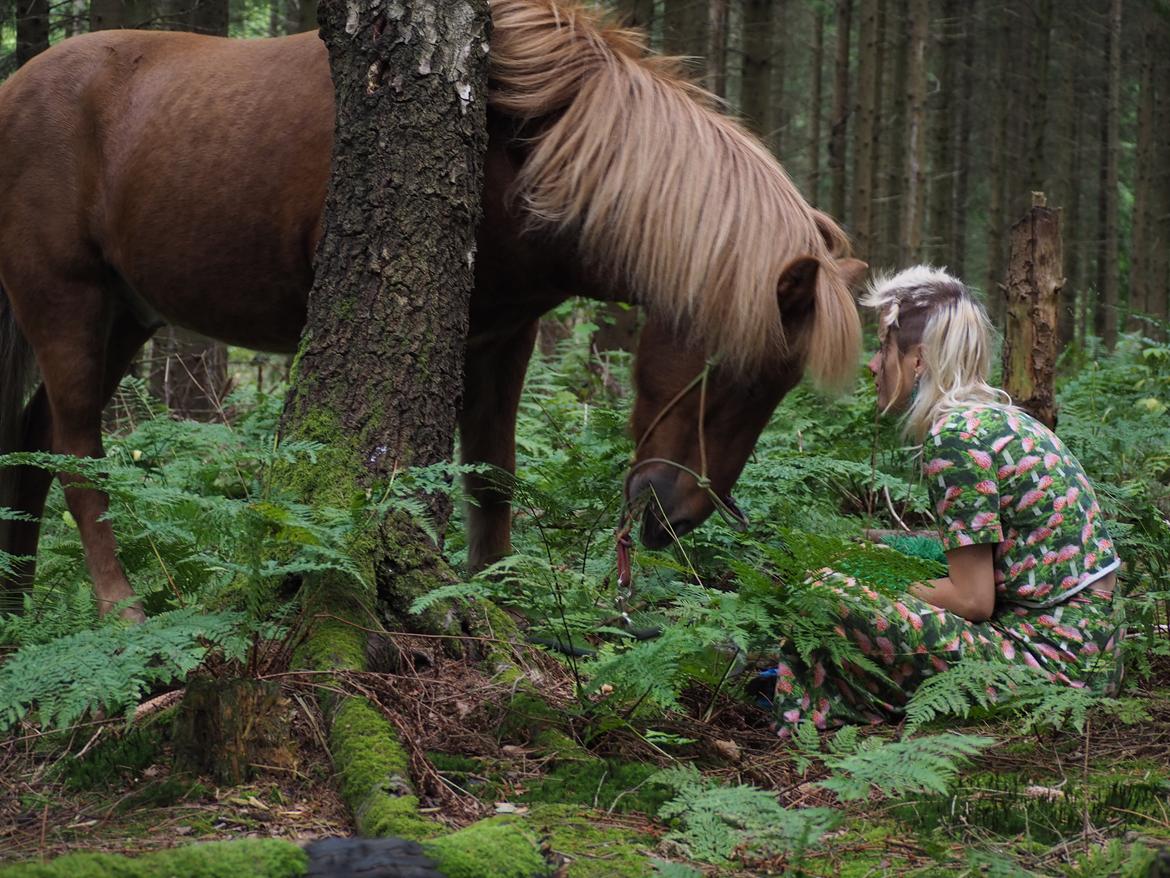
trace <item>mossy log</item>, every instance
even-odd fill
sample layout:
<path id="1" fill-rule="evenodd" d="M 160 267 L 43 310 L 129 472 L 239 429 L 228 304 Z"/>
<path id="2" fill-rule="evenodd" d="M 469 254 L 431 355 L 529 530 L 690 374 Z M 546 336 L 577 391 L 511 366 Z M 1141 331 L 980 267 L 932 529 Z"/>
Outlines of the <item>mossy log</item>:
<path id="1" fill-rule="evenodd" d="M 197 679 L 190 681 L 176 718 L 174 738 L 176 764 L 180 767 L 212 775 L 218 782 L 233 785 L 245 782 L 254 776 L 256 766 L 293 768 L 295 762 L 288 734 L 288 705 L 278 683 L 244 679 Z"/>
<path id="2" fill-rule="evenodd" d="M 294 878 L 308 874 L 309 856 L 294 843 L 273 839 L 247 840 L 205 843 L 131 857 L 100 853 L 71 854 L 43 863 L 23 863 L 0 868 L 0 878 L 176 878 Z"/>

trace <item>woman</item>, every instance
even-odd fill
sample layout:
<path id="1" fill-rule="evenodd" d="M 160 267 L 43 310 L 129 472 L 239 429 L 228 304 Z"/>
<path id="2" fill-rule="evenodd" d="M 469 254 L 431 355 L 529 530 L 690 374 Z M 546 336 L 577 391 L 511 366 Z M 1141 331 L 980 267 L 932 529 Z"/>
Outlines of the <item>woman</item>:
<path id="1" fill-rule="evenodd" d="M 898 716 L 921 680 L 969 656 L 1005 660 L 1039 669 L 1055 682 L 1112 693 L 1122 674 L 1117 647 L 1123 629 L 1113 598 L 1119 562 L 1091 486 L 1074 456 L 1050 430 L 1011 403 L 1006 393 L 987 384 L 991 327 L 985 312 L 964 284 L 940 270 L 917 266 L 875 283 L 864 302 L 878 313 L 880 348 L 868 364 L 875 377 L 879 410 L 904 414 L 905 433 L 922 444 L 922 465 L 947 560 L 948 576 L 913 585 L 902 599 L 894 602 L 836 573 L 821 582 L 840 596 L 841 632 L 884 672 L 883 677 L 849 665 L 838 669 L 824 656 L 815 657 L 811 668 L 783 659 L 767 681 L 782 737 L 797 723 L 811 718 L 818 727 L 845 722 L 877 722 Z"/>

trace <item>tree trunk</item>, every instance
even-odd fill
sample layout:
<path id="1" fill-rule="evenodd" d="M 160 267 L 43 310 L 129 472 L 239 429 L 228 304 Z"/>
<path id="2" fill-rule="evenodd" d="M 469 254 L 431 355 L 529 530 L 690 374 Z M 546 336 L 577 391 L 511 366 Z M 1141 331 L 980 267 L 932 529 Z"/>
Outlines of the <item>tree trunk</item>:
<path id="1" fill-rule="evenodd" d="M 1047 191 L 1052 160 L 1046 149 L 1049 112 L 1048 90 L 1053 19 L 1053 0 L 1038 0 L 1029 7 L 1034 13 L 1031 30 L 1036 36 L 1027 57 L 1030 74 L 1028 79 L 1029 97 L 1025 133 L 1030 135 L 1027 139 L 1028 181 L 1021 191 Z"/>
<path id="2" fill-rule="evenodd" d="M 1136 159 L 1132 231 L 1129 315 L 1148 313 L 1152 302 L 1150 267 L 1152 256 L 1150 229 L 1153 221 L 1154 165 L 1155 158 L 1154 135 L 1157 36 L 1155 16 L 1147 12 L 1143 20 L 1144 26 L 1140 64 L 1140 87 L 1137 120 Z"/>
<path id="3" fill-rule="evenodd" d="M 228 0 L 196 0 L 191 8 L 190 28 L 193 32 L 211 35 L 227 36 L 229 29 L 229 5 Z"/>
<path id="4" fill-rule="evenodd" d="M 891 0 L 887 22 L 890 50 L 894 55 L 891 80 L 889 84 L 886 114 L 889 120 L 884 141 L 883 156 L 885 184 L 883 218 L 883 237 L 879 261 L 886 266 L 898 265 L 901 256 L 900 242 L 902 226 L 901 221 L 905 195 L 903 188 L 907 145 L 905 124 L 910 26 L 907 0 Z"/>
<path id="5" fill-rule="evenodd" d="M 313 31 L 318 29 L 317 4 L 316 0 L 300 0 L 299 9 L 298 31 L 301 32 Z"/>
<path id="6" fill-rule="evenodd" d="M 1103 339 L 1106 347 L 1112 349 L 1117 341 L 1120 303 L 1119 299 L 1120 269 L 1118 254 L 1119 247 L 1118 204 L 1120 144 L 1119 127 L 1120 104 L 1121 54 L 1120 44 L 1121 32 L 1122 0 L 1111 0 L 1107 40 L 1108 86 L 1105 108 L 1104 145 L 1106 149 L 1102 201 L 1104 218 L 1103 264 L 1101 270 L 1104 312 L 1103 327 Z"/>
<path id="7" fill-rule="evenodd" d="M 218 420 L 223 414 L 223 400 L 228 389 L 227 346 L 184 329 L 168 326 L 158 332 L 152 342 L 150 380 L 152 395 L 166 405 L 173 415 L 183 418 L 205 421 Z"/>
<path id="8" fill-rule="evenodd" d="M 792 4 L 787 0 L 775 0 L 772 13 L 771 86 L 768 113 L 769 122 L 768 143 L 775 155 L 783 156 L 784 133 L 790 120 L 788 99 L 790 56 L 788 48 L 792 43 L 793 32 L 796 28 L 793 21 Z"/>
<path id="9" fill-rule="evenodd" d="M 16 0 L 16 63 L 19 67 L 49 47 L 49 18 L 50 6 L 48 0 Z"/>
<path id="10" fill-rule="evenodd" d="M 1060 229 L 1060 211 L 1046 207 L 1044 196 L 1036 192 L 1032 209 L 1011 228 L 1011 250 L 1006 288 L 1006 324 L 1003 351 L 1003 387 L 1018 405 L 1051 428 L 1055 428 L 1056 418 L 1054 380 L 1058 333 L 1057 328 L 1058 301 L 1064 284 L 1062 243 Z"/>
<path id="11" fill-rule="evenodd" d="M 727 71 L 727 32 L 730 8 L 729 0 L 709 0 L 709 13 L 707 59 L 707 86 L 712 92 L 720 97 L 726 97 Z"/>
<path id="12" fill-rule="evenodd" d="M 699 0 L 663 0 L 663 47 L 666 54 L 687 56 L 692 59 L 691 64 L 697 75 L 705 72 L 706 68 L 703 60 L 707 47 L 707 28 L 708 14 L 707 5 Z"/>
<path id="13" fill-rule="evenodd" d="M 943 0 L 942 15 L 933 22 L 936 30 L 938 85 L 932 97 L 930 150 L 928 246 L 927 250 L 935 264 L 953 266 L 954 231 L 951 224 L 954 207 L 954 180 L 953 176 L 956 105 L 956 71 L 957 65 L 955 31 L 958 9 L 957 0 Z"/>
<path id="14" fill-rule="evenodd" d="M 825 22 L 825 11 L 818 5 L 814 5 L 811 10 L 814 17 L 814 32 L 809 111 L 808 171 L 807 188 L 809 199 L 814 204 L 820 204 L 821 148 L 823 105 L 823 81 Z"/>
<path id="15" fill-rule="evenodd" d="M 975 33 L 978 11 L 977 3 L 963 13 L 962 55 L 959 73 L 959 101 L 956 118 L 956 143 L 954 167 L 955 179 L 952 222 L 954 243 L 951 266 L 958 277 L 967 277 L 967 250 L 968 218 L 971 208 L 968 202 L 970 197 L 972 106 L 974 97 L 975 43 Z"/>
<path id="16" fill-rule="evenodd" d="M 769 109 L 771 104 L 773 6 L 771 0 L 745 0 L 742 28 L 742 39 L 744 50 L 741 113 L 750 128 L 766 140 L 770 133 Z"/>
<path id="17" fill-rule="evenodd" d="M 995 48 L 994 77 L 991 84 L 992 90 L 1000 98 L 993 102 L 994 112 L 992 123 L 989 154 L 989 191 L 987 217 L 987 270 L 985 288 L 992 320 L 997 326 L 1001 324 L 1003 298 L 998 292 L 1004 273 L 1004 232 L 1006 221 L 1004 205 L 1006 200 L 1006 160 L 1010 104 L 1005 98 L 1011 58 L 1008 48 L 1008 40 L 1011 30 L 1006 17 L 1002 24 L 991 33 Z"/>
<path id="18" fill-rule="evenodd" d="M 336 97 L 337 125 L 331 176 L 306 323 L 282 422 L 282 435 L 325 442 L 329 451 L 285 475 L 305 502 L 329 498 L 345 507 L 369 485 L 404 468 L 451 459 L 462 373 L 486 142 L 487 0 L 346 0 L 325 0 L 321 33 L 328 49 Z M 439 560 L 435 545 L 408 521 L 396 516 L 368 536 L 368 573 L 388 590 L 384 597 L 400 608 L 407 578 L 423 577 Z M 448 511 L 445 504 L 431 500 L 434 524 L 442 532 Z"/>
<path id="19" fill-rule="evenodd" d="M 852 0 L 836 0 L 836 35 L 834 92 L 829 149 L 829 169 L 831 177 L 830 210 L 838 221 L 845 221 L 846 199 L 846 159 L 849 107 L 849 74 L 850 44 L 852 24 Z"/>
<path id="20" fill-rule="evenodd" d="M 902 232 L 902 264 L 921 260 L 925 204 L 925 115 L 927 72 L 925 53 L 929 23 L 929 0 L 909 0 L 911 30 L 907 74 L 907 91 L 906 106 L 908 125 Z"/>
<path id="21" fill-rule="evenodd" d="M 1170 317 L 1170 209 L 1165 209 L 1170 203 L 1170 63 L 1166 60 L 1170 50 L 1170 22 L 1159 18 L 1157 29 L 1157 51 L 1155 56 L 1158 67 L 1155 79 L 1157 86 L 1154 111 L 1155 147 L 1153 184 L 1154 204 L 1161 207 L 1153 212 L 1150 229 L 1150 298 L 1149 311 L 1152 317 L 1165 321 Z M 1165 330 L 1157 331 L 1165 338 Z"/>
<path id="22" fill-rule="evenodd" d="M 876 81 L 880 74 L 877 57 L 880 38 L 879 19 L 879 0 L 861 0 L 858 45 L 857 87 L 853 114 L 855 121 L 854 135 L 851 228 L 857 251 L 862 258 L 871 258 L 872 246 L 872 212 L 874 201 L 874 187 L 872 153 L 874 146 L 877 111 L 877 96 Z"/>

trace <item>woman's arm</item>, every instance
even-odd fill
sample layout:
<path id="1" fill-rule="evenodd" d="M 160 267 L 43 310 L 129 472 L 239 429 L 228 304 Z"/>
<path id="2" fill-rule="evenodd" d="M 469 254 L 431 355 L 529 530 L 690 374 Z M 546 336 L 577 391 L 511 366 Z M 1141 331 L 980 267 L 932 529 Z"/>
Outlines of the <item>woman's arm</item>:
<path id="1" fill-rule="evenodd" d="M 972 622 L 983 622 L 990 618 L 994 610 L 995 598 L 993 544 L 983 544 L 956 548 L 946 552 L 949 576 L 912 585 L 909 590 L 911 594 L 933 605 L 957 614 Z"/>

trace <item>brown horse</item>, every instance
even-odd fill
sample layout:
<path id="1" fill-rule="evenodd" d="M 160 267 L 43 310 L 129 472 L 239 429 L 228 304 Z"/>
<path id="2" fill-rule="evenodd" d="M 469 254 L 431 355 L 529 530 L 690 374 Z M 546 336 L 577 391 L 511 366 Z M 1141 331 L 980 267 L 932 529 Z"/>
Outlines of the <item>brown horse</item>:
<path id="1" fill-rule="evenodd" d="M 598 14 L 567 0 L 493 0 L 488 153 L 460 426 L 464 459 L 513 470 L 515 414 L 539 316 L 571 295 L 638 301 L 652 315 L 638 354 L 634 427 L 641 465 L 626 483 L 631 495 L 653 488 L 660 504 L 644 525 L 643 540 L 654 545 L 699 525 L 730 490 L 773 408 L 806 368 L 828 385 L 853 375 L 860 326 L 847 288 L 859 269 L 836 225 L 808 205 L 769 153 L 666 61 L 648 55 L 639 36 L 606 23 Z M 100 413 L 135 352 L 166 321 L 244 347 L 291 352 L 302 328 L 329 169 L 335 115 L 327 55 L 316 33 L 254 42 L 157 32 L 109 31 L 69 39 L 32 60 L 0 88 L 0 280 L 8 303 L 0 297 L 0 451 L 45 449 L 82 456 L 101 456 Z M 67 503 L 79 527 L 99 608 L 134 595 L 118 561 L 104 494 L 65 481 Z M 479 502 L 469 512 L 470 564 L 477 569 L 509 551 L 510 509 L 507 492 L 474 477 L 468 487 Z M 0 470 L 0 503 L 39 517 L 50 475 L 30 468 Z M 0 522 L 0 549 L 35 556 L 39 527 L 33 522 Z M 16 585 L 31 583 L 31 566 Z"/>

